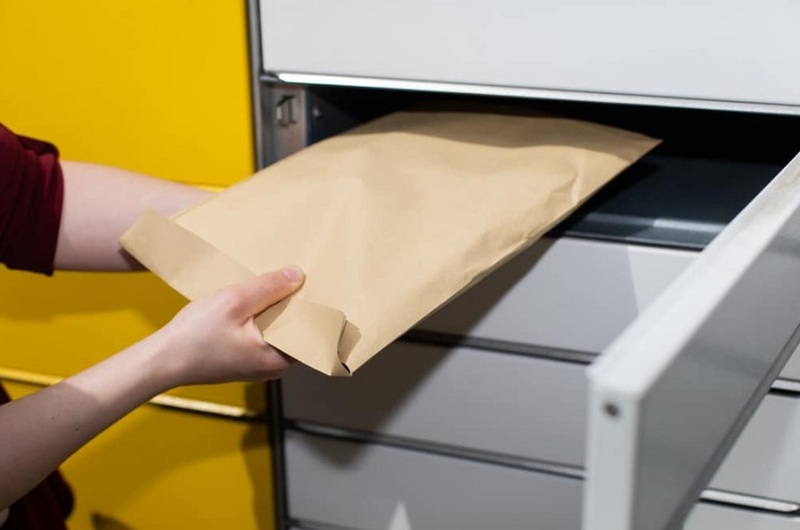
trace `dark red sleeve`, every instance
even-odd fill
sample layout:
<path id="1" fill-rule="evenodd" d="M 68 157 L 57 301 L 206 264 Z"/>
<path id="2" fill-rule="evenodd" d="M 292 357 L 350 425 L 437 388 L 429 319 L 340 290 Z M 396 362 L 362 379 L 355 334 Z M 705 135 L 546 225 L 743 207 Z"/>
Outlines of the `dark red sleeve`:
<path id="1" fill-rule="evenodd" d="M 0 262 L 13 269 L 23 269 L 52 275 L 63 201 L 63 177 L 58 157 L 58 151 L 52 144 L 16 135 L 0 123 Z"/>

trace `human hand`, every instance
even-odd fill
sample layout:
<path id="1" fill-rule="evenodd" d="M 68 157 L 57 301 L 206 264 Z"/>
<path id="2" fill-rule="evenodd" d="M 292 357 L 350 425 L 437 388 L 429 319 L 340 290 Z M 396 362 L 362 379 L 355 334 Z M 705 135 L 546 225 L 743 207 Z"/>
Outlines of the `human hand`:
<path id="1" fill-rule="evenodd" d="M 221 290 L 212 295 L 189 304 L 158 332 L 97 364 L 54 385 L 21 399 L 0 407 L 0 470 L 0 511 L 21 497 L 51 472 L 56 466 L 93 437 L 132 410 L 154 396 L 175 386 L 241 380 L 265 380 L 280 377 L 291 362 L 286 356 L 265 343 L 252 317 L 296 291 L 303 282 L 303 273 L 294 267 L 280 271 L 271 272 Z"/>
<path id="2" fill-rule="evenodd" d="M 264 274 L 252 279 L 223 289 L 207 297 L 197 300 L 183 308 L 168 324 L 153 336 L 161 341 L 159 361 L 168 378 L 169 386 L 216 383 L 232 381 L 261 381 L 279 378 L 292 362 L 286 355 L 265 343 L 252 318 L 296 291 L 305 279 L 300 268 L 290 267 L 285 269 Z"/>

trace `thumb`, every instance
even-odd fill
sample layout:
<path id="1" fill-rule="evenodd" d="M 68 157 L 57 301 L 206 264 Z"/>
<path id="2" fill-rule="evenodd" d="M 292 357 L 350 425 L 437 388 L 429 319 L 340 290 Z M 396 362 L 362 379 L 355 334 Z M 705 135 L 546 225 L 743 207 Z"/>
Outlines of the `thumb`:
<path id="1" fill-rule="evenodd" d="M 283 269 L 262 274 L 253 278 L 230 287 L 234 292 L 236 303 L 235 310 L 239 317 L 245 318 L 255 315 L 285 298 L 297 290 L 303 283 L 305 276 L 302 270 L 294 265 Z"/>

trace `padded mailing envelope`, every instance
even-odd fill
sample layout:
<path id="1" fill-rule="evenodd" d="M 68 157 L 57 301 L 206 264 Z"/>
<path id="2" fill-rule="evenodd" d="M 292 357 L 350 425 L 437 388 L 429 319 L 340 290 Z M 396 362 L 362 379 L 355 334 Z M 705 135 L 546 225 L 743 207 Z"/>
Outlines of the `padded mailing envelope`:
<path id="1" fill-rule="evenodd" d="M 592 195 L 595 191 L 657 144 L 656 140 L 622 130 L 561 117 L 482 112 L 406 111 L 392 114 L 309 147 L 261 171 L 207 201 L 168 219 L 148 211 L 122 239 L 125 249 L 190 300 L 256 274 L 295 264 L 306 271 L 306 282 L 297 293 L 255 318 L 268 343 L 329 376 L 351 374 L 406 330 L 528 246 Z"/>

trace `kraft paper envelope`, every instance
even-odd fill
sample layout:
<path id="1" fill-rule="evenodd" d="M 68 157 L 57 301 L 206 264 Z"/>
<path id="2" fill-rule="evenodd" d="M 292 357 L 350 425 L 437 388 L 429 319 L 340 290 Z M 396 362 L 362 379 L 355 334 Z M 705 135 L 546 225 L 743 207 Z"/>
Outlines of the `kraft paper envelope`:
<path id="1" fill-rule="evenodd" d="M 565 118 L 469 112 L 406 111 L 393 114 L 314 145 L 267 168 L 208 201 L 168 219 L 148 211 L 122 239 L 125 249 L 190 300 L 232 283 L 291 264 L 302 266 L 308 278 L 298 293 L 261 314 L 256 321 L 268 343 L 327 375 L 348 375 L 408 329 L 541 236 L 608 181 L 658 143 L 653 139 L 621 130 Z"/>

